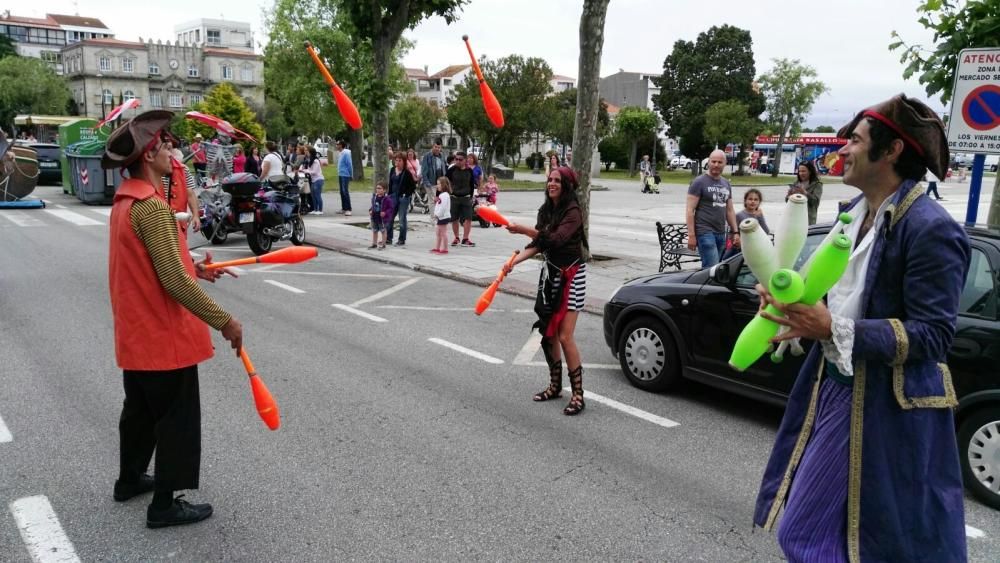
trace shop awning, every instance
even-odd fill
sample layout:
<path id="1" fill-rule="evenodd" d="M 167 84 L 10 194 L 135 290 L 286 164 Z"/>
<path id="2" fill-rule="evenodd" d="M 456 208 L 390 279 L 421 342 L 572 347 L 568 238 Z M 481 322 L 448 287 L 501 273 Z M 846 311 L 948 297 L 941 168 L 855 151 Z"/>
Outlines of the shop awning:
<path id="1" fill-rule="evenodd" d="M 66 116 L 32 115 L 17 115 L 15 118 L 15 124 L 18 125 L 32 126 L 41 125 L 52 125 L 56 126 L 75 120 L 80 119 L 80 117 Z"/>

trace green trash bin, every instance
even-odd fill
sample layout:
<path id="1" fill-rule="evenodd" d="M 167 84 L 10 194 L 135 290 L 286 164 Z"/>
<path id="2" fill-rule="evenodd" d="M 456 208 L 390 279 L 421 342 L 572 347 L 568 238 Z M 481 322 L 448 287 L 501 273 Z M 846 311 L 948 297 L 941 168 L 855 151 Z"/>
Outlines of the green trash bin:
<path id="1" fill-rule="evenodd" d="M 105 150 L 106 140 L 82 141 L 71 145 L 66 150 L 66 155 L 70 172 L 70 178 L 71 184 L 78 198 L 85 204 L 112 204 L 115 192 L 122 181 L 121 170 L 117 169 L 106 170 L 101 167 L 101 159 Z"/>
<path id="2" fill-rule="evenodd" d="M 70 145 L 83 141 L 90 141 L 97 140 L 98 134 L 93 127 L 99 122 L 91 118 L 79 118 L 58 126 L 58 143 L 61 149 L 61 167 L 63 192 L 72 195 L 76 193 L 72 180 L 72 172 L 70 168 L 66 152 Z M 101 136 L 106 138 L 106 132 Z"/>

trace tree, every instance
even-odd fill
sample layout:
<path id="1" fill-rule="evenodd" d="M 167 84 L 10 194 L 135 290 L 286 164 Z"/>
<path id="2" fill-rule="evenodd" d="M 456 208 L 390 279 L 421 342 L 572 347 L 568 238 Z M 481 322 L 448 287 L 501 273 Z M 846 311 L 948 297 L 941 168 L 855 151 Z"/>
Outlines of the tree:
<path id="1" fill-rule="evenodd" d="M 64 79 L 56 74 L 48 64 L 38 59 L 26 57 L 14 56 L 0 59 L 0 128 L 12 125 L 16 114 L 62 114 L 66 108 L 66 100 L 72 96 Z"/>
<path id="2" fill-rule="evenodd" d="M 609 170 L 613 164 L 617 166 L 621 163 L 621 168 L 628 166 L 629 152 L 628 142 L 619 135 L 611 135 L 604 138 L 599 142 L 598 147 L 601 162 L 605 165 L 605 170 Z"/>
<path id="3" fill-rule="evenodd" d="M 441 121 L 443 113 L 438 107 L 416 96 L 411 96 L 399 102 L 390 110 L 389 119 L 389 138 L 397 142 L 400 149 L 414 147 Z"/>
<path id="4" fill-rule="evenodd" d="M 777 131 L 778 139 L 776 147 L 776 154 L 782 154 L 782 148 L 786 135 L 798 135 L 803 119 L 819 96 L 828 90 L 824 84 L 817 80 L 810 80 L 817 76 L 816 71 L 810 66 L 801 64 L 798 60 L 774 59 L 775 67 L 760 77 L 761 88 L 767 100 L 766 105 L 768 120 L 772 128 Z M 776 165 L 771 173 L 772 177 L 777 177 L 779 169 Z"/>
<path id="5" fill-rule="evenodd" d="M 834 127 L 827 125 L 821 125 L 812 130 L 816 133 L 834 133 L 837 131 Z"/>
<path id="6" fill-rule="evenodd" d="M 228 121 L 232 126 L 249 134 L 260 140 L 264 138 L 264 129 L 256 120 L 256 116 L 230 82 L 223 82 L 210 89 L 201 102 L 196 103 L 191 106 L 193 110 L 212 115 Z M 196 133 L 200 133 L 207 139 L 212 137 L 216 134 L 216 130 L 208 126 L 192 120 L 184 120 L 178 124 L 178 128 L 175 132 L 183 137 L 190 138 Z"/>
<path id="7" fill-rule="evenodd" d="M 657 116 L 653 111 L 633 106 L 628 106 L 621 109 L 615 120 L 615 127 L 616 133 L 622 136 L 629 144 L 629 176 L 634 175 L 636 171 L 637 153 L 639 140 L 645 137 L 651 132 L 655 132 L 660 125 Z"/>
<path id="8" fill-rule="evenodd" d="M 904 49 L 899 63 L 908 65 L 903 70 L 903 77 L 908 78 L 917 73 L 919 82 L 924 85 L 928 96 L 939 94 L 942 104 L 947 104 L 951 97 L 954 84 L 954 72 L 957 67 L 959 53 L 962 49 L 984 47 L 1000 47 L 1000 2 L 993 0 L 965 2 L 956 2 L 948 0 L 928 0 L 919 5 L 918 12 L 923 12 L 917 21 L 927 29 L 934 31 L 935 50 L 930 51 L 919 45 L 907 45 L 897 32 L 893 31 L 889 50 Z M 1000 173 L 995 180 L 992 199 L 987 221 L 990 226 L 1000 225 Z"/>
<path id="9" fill-rule="evenodd" d="M 753 139 L 761 129 L 761 124 L 759 120 L 749 117 L 746 105 L 734 100 L 718 102 L 709 107 L 705 115 L 705 138 L 717 146 L 724 146 L 731 141 L 741 147 L 736 159 L 739 164 L 738 176 L 743 174 L 743 155 L 747 146 L 752 144 Z"/>
<path id="10" fill-rule="evenodd" d="M 348 141 L 353 149 L 355 179 L 364 179 L 364 168 L 362 163 L 363 131 L 351 131 L 342 120 L 322 75 L 314 66 L 304 48 L 304 41 L 309 40 L 329 64 L 333 75 L 358 107 L 364 122 L 371 123 L 376 97 L 394 99 L 404 92 L 407 84 L 403 68 L 397 63 L 390 64 L 386 79 L 377 82 L 372 61 L 373 53 L 372 42 L 354 35 L 344 5 L 352 3 L 347 0 L 276 0 L 274 8 L 266 14 L 265 21 L 270 39 L 264 53 L 266 95 L 265 122 L 271 135 L 278 138 L 295 133 L 316 136 L 323 134 L 338 136 Z M 393 53 L 394 60 L 401 56 L 410 43 L 402 39 Z"/>
<path id="11" fill-rule="evenodd" d="M 374 134 L 375 178 L 387 177 L 388 172 L 386 148 L 388 144 L 388 114 L 393 94 L 384 86 L 389 81 L 393 51 L 399 43 L 405 29 L 412 28 L 425 19 L 432 16 L 442 16 L 449 25 L 457 19 L 459 10 L 469 0 L 372 0 L 364 1 L 344 0 L 341 5 L 349 22 L 353 39 L 371 44 L 374 75 L 372 83 L 370 115 Z"/>
<path id="12" fill-rule="evenodd" d="M 493 153 L 497 148 L 518 147 L 525 136 L 545 132 L 548 127 L 552 105 L 550 98 L 552 70 L 542 58 L 511 55 L 494 61 L 484 59 L 481 64 L 483 74 L 503 108 L 505 123 L 503 129 L 497 129 L 487 118 L 482 102 L 477 79 L 471 72 L 463 82 L 457 85 L 448 101 L 446 110 L 448 121 L 454 131 L 464 138 L 475 137 L 487 152 L 482 159 L 484 168 L 488 169 Z"/>
<path id="13" fill-rule="evenodd" d="M 551 106 L 549 110 L 550 118 L 547 125 L 546 135 L 564 146 L 572 146 L 576 116 L 576 107 L 578 94 L 576 88 L 570 88 L 556 94 L 551 99 Z M 599 139 L 607 135 L 610 128 L 610 119 L 607 109 L 607 103 L 601 98 L 599 105 L 596 135 Z"/>
<path id="14" fill-rule="evenodd" d="M 713 27 L 699 35 L 695 42 L 680 40 L 675 42 L 672 52 L 665 58 L 663 75 L 653 82 L 662 89 L 654 102 L 672 136 L 679 138 L 681 151 L 699 163 L 691 170 L 694 174 L 700 167 L 700 162 L 715 148 L 703 136 L 706 109 L 716 102 L 732 99 L 747 105 L 749 118 L 758 118 L 765 108 L 764 98 L 754 85 L 756 73 L 750 32 L 728 25 Z"/>
<path id="15" fill-rule="evenodd" d="M 577 110 L 573 142 L 574 150 L 572 165 L 577 174 L 580 185 L 579 203 L 583 217 L 585 236 L 589 233 L 590 176 L 594 150 L 597 144 L 597 131 L 600 112 L 599 94 L 600 64 L 604 41 L 604 32 L 607 9 L 609 0 L 584 0 L 579 29 L 579 53 Z M 584 259 L 590 259 L 589 248 L 584 248 Z"/>
<path id="16" fill-rule="evenodd" d="M 14 57 L 18 56 L 15 46 L 10 38 L 6 35 L 0 35 L 0 59 L 3 59 L 7 57 Z"/>

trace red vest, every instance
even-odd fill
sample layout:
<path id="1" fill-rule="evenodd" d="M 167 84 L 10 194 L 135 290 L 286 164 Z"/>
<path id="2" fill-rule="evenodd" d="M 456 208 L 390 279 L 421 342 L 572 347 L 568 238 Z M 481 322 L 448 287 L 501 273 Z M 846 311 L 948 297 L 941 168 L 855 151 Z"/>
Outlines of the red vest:
<path id="1" fill-rule="evenodd" d="M 208 326 L 169 295 L 160 283 L 147 250 L 132 228 L 130 218 L 131 208 L 134 202 L 158 196 L 153 185 L 142 179 L 124 179 L 114 198 L 110 222 L 109 284 L 114 323 L 116 358 L 121 369 L 149 371 L 172 370 L 191 366 L 213 357 L 213 348 Z M 185 245 L 181 249 L 181 258 L 188 275 L 195 279 L 194 263 L 187 249 Z"/>

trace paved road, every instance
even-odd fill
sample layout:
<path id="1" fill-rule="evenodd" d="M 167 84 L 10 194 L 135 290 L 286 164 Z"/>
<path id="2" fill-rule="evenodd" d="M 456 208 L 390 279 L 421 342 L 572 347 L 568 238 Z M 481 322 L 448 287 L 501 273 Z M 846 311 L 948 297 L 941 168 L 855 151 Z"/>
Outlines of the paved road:
<path id="1" fill-rule="evenodd" d="M 81 560 L 324 561 L 338 559 L 471 560 L 632 559 L 690 561 L 779 561 L 773 535 L 752 530 L 750 520 L 755 492 L 781 411 L 693 384 L 671 396 L 643 393 L 627 384 L 604 345 L 599 316 L 582 316 L 578 333 L 586 365 L 587 411 L 575 419 L 561 415 L 562 402 L 535 405 L 529 396 L 546 385 L 541 356 L 527 329 L 532 319 L 529 300 L 501 294 L 482 319 L 469 311 L 481 288 L 331 252 L 298 267 L 247 267 L 240 279 L 221 282 L 209 290 L 245 324 L 247 347 L 282 409 L 283 427 L 273 434 L 256 417 L 241 366 L 217 335 L 218 356 L 202 367 L 203 444 L 202 488 L 189 497 L 215 503 L 215 517 L 196 526 L 151 532 L 143 526 L 144 501 L 116 504 L 109 499 L 117 461 L 116 423 L 123 392 L 113 360 L 111 325 L 106 289 L 107 208 L 78 206 L 66 197 L 44 211 L 0 213 L 0 339 L 5 345 L 0 403 L 0 496 L 6 509 L 0 519 L 0 560 L 28 561 L 30 545 L 42 550 L 62 540 L 61 555 L 71 548 Z M 972 559 L 989 562 L 1000 550 L 1000 522 L 995 512 L 967 500 Z M 218 260 L 247 253 L 241 244 L 214 249 Z M 47 528 L 36 523 L 38 506 L 52 508 Z"/>

